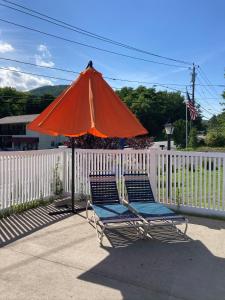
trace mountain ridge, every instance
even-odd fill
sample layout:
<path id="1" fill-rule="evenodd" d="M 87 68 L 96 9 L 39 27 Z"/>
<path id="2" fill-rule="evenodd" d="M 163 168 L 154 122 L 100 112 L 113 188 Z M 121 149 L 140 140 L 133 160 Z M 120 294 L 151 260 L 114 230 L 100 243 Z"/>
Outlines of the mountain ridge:
<path id="1" fill-rule="evenodd" d="M 29 93 L 35 96 L 42 96 L 46 94 L 49 94 L 55 97 L 57 97 L 64 89 L 68 87 L 68 85 L 56 85 L 50 86 L 52 85 L 47 85 L 45 86 L 40 87 L 30 90 L 29 89 Z"/>

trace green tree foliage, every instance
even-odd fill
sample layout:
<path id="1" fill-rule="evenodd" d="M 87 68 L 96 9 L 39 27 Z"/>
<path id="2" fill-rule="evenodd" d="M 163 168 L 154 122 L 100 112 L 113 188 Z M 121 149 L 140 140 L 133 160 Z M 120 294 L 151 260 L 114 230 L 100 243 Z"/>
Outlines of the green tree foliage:
<path id="1" fill-rule="evenodd" d="M 174 142 L 177 147 L 184 148 L 186 145 L 186 121 L 181 119 L 174 122 L 174 131 L 173 136 Z"/>
<path id="2" fill-rule="evenodd" d="M 214 115 L 208 122 L 208 132 L 220 133 L 224 133 L 225 135 L 225 112 L 222 112 L 222 113 L 216 116 Z"/>
<path id="3" fill-rule="evenodd" d="M 198 145 L 197 133 L 197 129 L 194 127 L 192 127 L 191 131 L 190 129 L 189 137 L 188 146 L 192 148 L 196 148 Z"/>
<path id="4" fill-rule="evenodd" d="M 54 99 L 54 98 L 52 95 L 46 94 L 39 97 L 34 96 L 29 94 L 27 97 L 27 99 L 25 107 L 26 114 L 37 114 L 43 111 Z"/>
<path id="5" fill-rule="evenodd" d="M 23 114 L 25 113 L 26 93 L 20 92 L 15 89 L 8 87 L 4 87 L 6 88 L 0 88 L 0 117 L 4 117 L 6 116 Z"/>
<path id="6" fill-rule="evenodd" d="M 222 112 L 222 113 L 216 116 L 213 116 L 208 122 L 207 134 L 206 137 L 205 142 L 208 146 L 213 147 L 221 147 L 225 146 L 225 112 Z"/>
<path id="7" fill-rule="evenodd" d="M 32 114 L 40 113 L 45 108 L 51 103 L 54 98 L 52 95 L 46 94 L 39 97 L 33 95 L 28 92 L 21 92 L 9 87 L 4 87 L 6 88 L 0 88 L 0 118 L 7 116 L 15 115 Z"/>
<path id="8" fill-rule="evenodd" d="M 180 119 L 185 121 L 185 112 L 186 110 L 183 97 L 177 92 L 157 91 L 153 88 L 148 88 L 140 85 L 137 89 L 126 87 L 117 92 L 119 96 L 135 114 L 143 125 L 149 132 L 149 136 L 154 137 L 156 141 L 164 138 L 164 124 L 170 119 L 171 123 Z M 34 95 L 32 91 L 28 92 L 21 92 L 11 88 L 0 88 L 0 118 L 11 115 L 30 114 L 34 114 L 39 113 L 48 106 L 55 97 L 54 91 L 54 87 L 49 88 L 43 87 L 35 90 L 40 94 Z M 195 126 L 201 125 L 201 117 L 195 122 Z M 65 86 L 56 86 L 56 93 Z M 47 90 L 52 94 L 46 94 Z M 46 93 L 42 94 L 42 92 Z"/>
<path id="9" fill-rule="evenodd" d="M 137 116 L 145 128 L 149 131 L 149 135 L 155 137 L 156 141 L 164 137 L 163 128 L 164 130 L 164 124 L 170 119 L 171 122 L 181 119 L 185 120 L 186 112 L 186 108 L 184 103 L 184 99 L 179 92 L 156 91 L 154 88 L 148 88 L 141 86 L 135 89 L 126 87 L 116 92 L 119 96 Z M 196 122 L 201 124 L 201 118 Z"/>
<path id="10" fill-rule="evenodd" d="M 211 132 L 213 131 L 209 132 L 208 132 L 206 136 L 205 142 L 207 146 L 214 147 L 224 147 L 225 145 L 225 136 L 223 133 L 215 132 Z"/>

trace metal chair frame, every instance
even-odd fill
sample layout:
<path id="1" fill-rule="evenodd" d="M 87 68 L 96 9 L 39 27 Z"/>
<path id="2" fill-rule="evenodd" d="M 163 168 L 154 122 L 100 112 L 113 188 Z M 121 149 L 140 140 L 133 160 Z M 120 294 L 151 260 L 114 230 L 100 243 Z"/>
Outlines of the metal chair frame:
<path id="1" fill-rule="evenodd" d="M 152 192 L 150 181 L 148 175 L 145 173 L 133 173 L 129 174 L 124 174 L 124 180 L 127 193 L 127 201 L 124 201 L 125 205 L 127 205 L 130 210 L 142 219 L 145 223 L 149 225 L 149 230 L 151 230 L 151 227 L 156 226 L 171 226 L 175 227 L 177 231 L 181 231 L 176 227 L 178 225 L 185 224 L 185 227 L 183 233 L 185 235 L 187 231 L 188 225 L 188 218 L 180 215 L 169 216 L 153 217 L 144 217 L 136 210 L 131 206 L 130 207 L 129 194 L 129 188 L 127 188 L 127 183 L 126 176 L 141 176 L 145 177 L 145 183 L 143 186 L 147 189 L 149 186 L 149 190 L 145 193 L 145 196 L 150 195 L 150 202 L 157 203 L 154 198 L 154 196 Z M 142 201 L 140 200 L 136 200 L 135 202 Z"/>
<path id="2" fill-rule="evenodd" d="M 112 195 L 108 195 L 113 199 L 111 203 L 105 199 L 101 201 L 102 190 L 99 194 L 97 190 L 94 190 L 92 184 L 91 185 L 91 189 L 92 201 L 88 200 L 86 207 L 86 217 L 88 222 L 94 225 L 96 232 L 100 245 L 102 245 L 104 234 L 105 236 L 105 229 L 134 228 L 137 230 L 137 235 L 141 238 L 145 238 L 147 234 L 146 227 L 147 225 L 143 222 L 142 218 L 141 218 L 134 213 L 137 218 L 132 219 L 126 218 L 117 218 L 103 221 L 99 218 L 94 209 L 92 211 L 92 215 L 93 216 L 89 217 L 89 207 L 93 208 L 92 204 L 114 204 L 112 203 L 124 205 L 120 201 L 119 197 L 116 182 L 116 178 L 114 174 L 101 174 L 99 175 L 90 175 L 90 178 L 95 178 L 95 184 L 98 183 L 98 179 L 102 181 L 104 187 L 104 177 L 110 179 L 113 184 L 113 189 L 111 185 L 111 189 Z M 107 183 L 106 186 L 107 188 Z M 90 182 L 91 183 L 91 179 Z"/>

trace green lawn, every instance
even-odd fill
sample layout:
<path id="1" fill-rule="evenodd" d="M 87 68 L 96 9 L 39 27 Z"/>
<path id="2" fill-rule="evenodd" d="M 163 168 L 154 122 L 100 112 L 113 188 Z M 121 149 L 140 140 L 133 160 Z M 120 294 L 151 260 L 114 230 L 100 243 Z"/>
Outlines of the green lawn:
<path id="1" fill-rule="evenodd" d="M 179 171 L 172 170 L 172 177 L 171 181 L 172 187 L 170 195 L 168 198 L 168 203 L 178 204 L 189 205 L 197 207 L 201 207 L 215 209 L 224 209 L 224 204 L 222 203 L 223 191 L 223 167 L 211 171 L 204 168 L 204 169 L 198 166 L 193 170 L 184 168 Z M 160 199 L 166 201 L 167 197 L 166 196 L 167 183 L 166 176 L 163 177 L 161 170 L 160 175 Z M 164 185 L 164 191 L 162 190 Z"/>

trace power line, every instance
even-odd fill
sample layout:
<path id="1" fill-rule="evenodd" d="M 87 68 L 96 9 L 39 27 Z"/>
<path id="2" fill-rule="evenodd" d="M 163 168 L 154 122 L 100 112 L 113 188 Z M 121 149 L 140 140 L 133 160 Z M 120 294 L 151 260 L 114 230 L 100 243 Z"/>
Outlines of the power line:
<path id="1" fill-rule="evenodd" d="M 209 85 L 204 87 L 207 92 L 212 96 L 214 96 L 214 93 L 222 98 L 222 96 L 218 94 L 217 89 L 216 91 L 215 85 L 212 85 L 212 84 L 200 66 L 199 68 L 200 72 L 199 74 L 202 80 L 208 84 Z M 203 92 L 205 95 L 204 89 Z M 215 111 L 215 108 L 212 109 Z M 217 100 L 221 100 L 223 99 L 219 99 Z M 200 80 L 199 80 L 200 82 L 202 81 Z M 221 113 L 222 112 L 218 113 L 221 114 Z M 213 93 L 212 91 L 213 89 Z M 217 110 L 216 112 L 218 112 Z"/>
<path id="2" fill-rule="evenodd" d="M 10 69 L 11 68 L 0 67 L 1 70 L 7 70 L 7 71 L 19 73 L 31 75 L 40 77 L 44 77 L 52 79 L 61 80 L 70 82 L 74 80 L 75 79 L 68 79 L 62 78 L 51 76 L 45 75 L 34 73 L 22 71 Z"/>
<path id="3" fill-rule="evenodd" d="M 202 84 L 203 80 L 201 75 L 200 77 L 202 78 L 198 78 L 199 83 L 200 82 L 199 86 L 203 88 L 202 89 L 204 88 L 207 93 L 209 93 L 213 98 L 215 96 L 215 92 L 211 90 L 213 89 L 209 86 Z"/>
<path id="4" fill-rule="evenodd" d="M 79 71 L 75 71 L 67 69 L 60 68 L 56 67 L 45 66 L 38 64 L 33 63 L 25 61 L 20 61 L 22 60 L 8 58 L 2 57 L 0 57 L 0 60 L 11 61 L 9 62 L 14 62 L 22 64 L 29 65 L 33 66 L 47 69 L 60 71 L 76 74 L 80 74 L 80 72 Z"/>
<path id="5" fill-rule="evenodd" d="M 196 86 L 210 87 L 225 87 L 225 85 L 221 84 L 196 84 Z"/>
<path id="6" fill-rule="evenodd" d="M 209 114 L 214 115 L 214 114 L 205 108 L 198 102 L 196 100 L 196 102 L 200 107 L 202 109 Z"/>
<path id="7" fill-rule="evenodd" d="M 22 71 L 10 69 L 11 68 L 0 67 L 0 69 L 5 70 L 9 70 L 7 71 L 13 72 L 25 74 L 29 74 L 30 75 L 44 77 L 53 79 L 66 81 L 70 82 L 74 79 L 68 79 L 52 76 L 45 75 L 34 73 Z M 168 89 L 173 90 L 180 93 L 184 93 L 185 94 L 187 92 L 174 88 L 170 87 L 165 84 L 155 83 L 146 82 L 138 81 L 123 79 L 116 78 L 104 77 L 106 78 L 114 80 L 131 82 L 134 83 L 139 83 L 152 84 L 163 87 Z M 36 66 L 40 66 L 32 63 L 24 62 L 22 62 L 23 61 L 8 59 L 12 61 L 21 62 L 27 64 L 30 64 Z M 52 69 L 59 69 L 64 71 L 64 70 L 64 69 L 49 67 Z M 75 71 L 70 70 L 65 70 L 65 71 L 73 72 L 80 73 Z M 116 89 L 119 87 L 112 87 Z M 206 111 L 209 113 L 212 113 L 208 111 Z M 0 58 L 0 59 L 4 59 L 5 58 Z"/>
<path id="8" fill-rule="evenodd" d="M 58 80 L 62 80 L 70 82 L 74 79 L 67 79 L 53 76 L 49 76 L 35 73 L 28 72 L 16 70 L 13 70 L 9 68 L 0 67 L 0 69 L 5 70 L 12 72 L 20 73 L 25 74 L 36 76 L 49 78 Z M 182 91 L 178 89 L 167 86 L 166 85 L 157 83 L 157 86 L 160 86 L 168 89 L 173 90 L 180 93 L 186 94 L 186 92 L 184 91 Z M 136 81 L 139 83 L 144 83 L 142 82 Z M 129 81 L 127 80 L 123 79 L 125 80 L 123 81 Z M 121 79 L 116 79 L 119 80 Z M 132 82 L 134 82 L 133 80 Z"/>
<path id="9" fill-rule="evenodd" d="M 213 85 L 210 80 L 209 80 L 207 76 L 201 67 L 199 67 L 200 73 L 200 75 L 203 79 L 204 80 L 210 85 L 208 86 L 212 86 L 213 88 L 215 93 L 218 94 L 218 92 L 215 87 L 216 86 L 222 86 L 220 85 Z"/>
<path id="10" fill-rule="evenodd" d="M 79 27 L 72 25 L 58 19 L 50 17 L 49 15 L 44 14 L 32 9 L 26 8 L 28 7 L 23 6 L 11 1 L 3 0 L 3 1 L 26 10 L 27 11 L 23 11 L 17 8 L 2 4 L 1 5 L 13 10 L 19 11 L 20 12 L 31 16 L 62 27 L 93 38 L 106 42 L 131 50 L 156 57 L 167 60 L 181 63 L 190 65 L 191 63 L 186 61 L 172 58 L 160 55 L 144 50 L 125 44 L 105 37 L 91 32 L 83 29 Z M 38 15 L 31 14 L 30 12 L 37 14 Z"/>
<path id="11" fill-rule="evenodd" d="M 184 86 L 184 84 L 176 84 L 164 83 L 166 84 L 160 83 L 151 82 L 141 81 L 131 80 L 118 78 L 114 78 L 106 76 L 104 76 L 105 79 L 109 79 L 109 80 L 126 82 L 135 83 L 146 84 L 150 84 L 159 86 L 164 87 L 169 89 L 174 90 L 178 92 L 185 93 L 185 91 L 182 91 L 178 89 L 174 89 L 167 86 L 170 85 L 177 85 Z M 81 74 L 80 73 L 79 71 L 70 70 L 57 67 L 52 67 L 44 66 L 37 64 L 14 59 L 7 58 L 3 57 L 0 57 L 0 60 L 4 60 L 32 66 L 39 67 L 47 69 L 55 70 L 60 71 L 77 74 Z M 50 77 L 46 75 L 39 74 L 27 72 L 25 72 L 17 70 L 13 70 L 8 68 L 4 68 L 4 70 L 8 70 L 14 72 L 23 73 L 32 75 L 37 76 L 44 76 L 42 77 L 57 79 L 67 81 L 71 81 L 73 80 L 62 78 L 50 76 L 52 77 Z M 219 98 L 213 97 L 203 97 L 202 99 L 217 99 Z M 121 87 L 113 87 L 112 85 L 112 88 L 117 89 L 121 89 Z M 199 96 L 198 99 L 201 99 Z"/>
<path id="12" fill-rule="evenodd" d="M 2 100 L 0 95 L 0 103 L 3 103 L 13 105 L 35 105 L 33 106 L 37 105 L 37 103 L 27 102 L 23 102 L 25 103 L 21 102 L 15 101 L 16 98 L 10 99 L 14 101 L 13 102 L 5 100 Z M 200 103 L 196 102 L 200 107 L 202 109 L 209 114 L 214 115 L 214 114 L 209 111 L 202 106 L 201 107 Z M 46 99 L 29 99 L 32 100 L 39 100 L 47 103 L 48 101 L 52 101 L 54 100 Z M 141 104 L 141 102 L 132 101 L 132 105 L 134 102 L 134 104 L 136 103 Z M 202 117 L 203 117 L 207 118 L 206 117 L 202 115 Z M 18 99 L 20 99 L 19 97 Z M 26 100 L 25 98 L 24 100 Z"/>
<path id="13" fill-rule="evenodd" d="M 118 81 L 125 82 L 142 84 L 146 84 L 158 86 L 165 87 L 169 89 L 173 89 L 167 86 L 170 86 L 168 85 L 177 86 L 187 86 L 184 84 L 164 83 L 152 82 L 142 81 L 125 79 L 121 78 L 115 78 L 106 76 L 102 76 L 106 79 L 114 81 Z M 68 70 L 60 68 L 54 67 L 46 67 L 41 65 L 23 61 L 19 60 L 12 59 L 0 57 L 0 60 L 3 60 L 15 62 L 23 64 L 30 65 L 37 67 L 45 68 L 54 70 L 58 70 L 62 71 L 76 74 L 80 74 L 80 72 L 76 71 Z M 52 76 L 45 75 L 33 73 L 22 71 L 10 69 L 11 68 L 0 67 L 0 69 L 7 70 L 14 72 L 18 72 L 26 74 L 34 75 L 38 76 L 42 76 L 48 78 L 66 81 L 71 81 L 75 79 L 68 79 Z M 180 91 L 179 89 L 175 89 L 175 88 L 172 90 Z"/>
<path id="14" fill-rule="evenodd" d="M 20 100 L 27 100 L 26 96 L 30 96 L 33 98 L 29 99 L 30 101 L 34 100 L 38 101 L 38 100 L 42 102 L 53 101 L 54 99 L 53 100 L 49 99 L 44 99 L 39 96 L 36 96 L 28 93 L 24 98 L 21 94 L 21 97 L 16 96 L 18 97 L 3 96 L 0 95 L 0 103 L 7 103 L 11 105 L 15 104 L 16 105 L 28 105 L 26 104 L 32 105 L 36 105 L 36 103 L 27 102 L 23 103 L 24 102 L 17 102 Z M 202 109 L 206 112 L 211 115 L 215 115 L 213 113 L 208 110 L 204 107 L 200 103 L 196 101 L 196 102 L 199 106 Z M 140 104 L 142 102 L 132 101 L 132 103 L 136 103 Z M 2 99 L 3 97 L 7 97 L 7 99 Z M 10 99 L 8 98 L 10 97 Z"/>
<path id="15" fill-rule="evenodd" d="M 83 43 L 67 38 L 65 38 L 61 36 L 50 33 L 45 32 L 34 28 L 23 25 L 10 21 L 3 19 L 0 18 L 0 21 L 25 29 L 42 34 L 48 36 L 58 39 L 68 42 L 85 47 L 86 47 L 103 52 L 104 52 L 132 59 L 136 60 L 143 61 L 150 63 L 155 63 L 157 62 L 153 61 L 139 57 L 129 55 L 105 49 L 88 44 Z M 158 62 L 156 63 L 159 64 L 163 64 L 164 66 L 164 63 Z M 186 67 L 181 67 L 184 68 L 188 68 Z"/>
<path id="16" fill-rule="evenodd" d="M 78 71 L 70 70 L 57 67 L 43 66 L 42 65 L 16 59 L 12 59 L 3 57 L 0 57 L 0 60 L 2 60 L 14 62 L 22 64 L 29 65 L 37 67 L 60 71 L 76 74 L 80 74 L 80 72 Z M 141 81 L 133 80 L 118 78 L 103 76 L 106 80 L 107 79 L 115 81 L 121 81 L 133 83 L 147 84 L 163 86 L 164 87 L 168 85 L 175 86 L 188 86 L 184 84 L 168 83 L 163 83 L 153 82 Z M 198 86 L 204 86 L 206 85 L 199 84 L 195 84 Z M 69 79 L 57 78 L 63 80 L 67 80 Z M 43 76 L 45 75 L 41 75 L 39 76 Z M 206 98 L 204 97 L 204 99 L 208 99 Z M 216 99 L 218 98 L 213 98 Z M 55 79 L 57 79 L 56 77 Z M 177 91 L 179 91 L 178 89 Z"/>
<path id="17" fill-rule="evenodd" d="M 218 98 L 219 97 L 204 97 L 204 99 L 210 99 L 208 100 L 212 99 L 213 101 L 213 99 L 218 100 L 223 100 Z"/>
<path id="18" fill-rule="evenodd" d="M 7 2 L 20 7 L 29 11 L 32 11 L 40 15 L 42 15 L 48 18 L 75 28 L 74 26 L 61 21 L 50 17 L 33 10 L 31 10 L 23 6 L 19 5 L 16 4 L 10 1 L 6 1 L 4 0 L 2 1 Z M 108 77 L 108 79 L 113 80 L 117 80 L 130 82 L 139 83 L 152 84 L 157 85 L 178 91 L 178 92 L 185 93 L 177 89 L 169 88 L 168 86 L 157 83 L 153 83 L 137 81 L 128 80 L 111 78 Z M 157 55 L 150 53 L 147 52 L 133 47 L 120 43 L 114 41 L 114 42 L 121 46 L 123 45 L 128 48 L 133 50 L 152 55 L 162 58 L 171 60 L 175 61 L 179 60 L 170 59 L 170 58 Z M 108 39 L 94 34 L 86 31 L 91 37 L 97 37 L 97 36 L 101 39 L 105 41 L 107 40 L 108 42 L 113 40 Z M 213 86 L 224 87 L 225 85 L 215 85 L 210 83 L 205 85 L 201 84 L 198 85 L 202 86 Z M 13 25 L 17 26 L 21 26 L 25 27 L 25 26 L 13 23 Z M 8 6 L 8 8 L 14 9 L 15 10 L 19 10 L 17 9 Z M 28 29 L 36 31 L 38 31 L 32 28 L 26 28 Z M 85 32 L 82 28 L 77 28 L 80 30 L 84 32 Z M 19 11 L 23 13 L 29 14 L 20 10 Z M 179 61 L 179 62 L 184 63 L 188 63 L 183 61 Z M 55 25 L 60 26 L 59 24 L 55 23 L 54 22 Z M 4 23 L 4 21 L 8 22 L 10 21 L 2 20 Z M 48 22 L 50 21 L 45 19 L 43 19 Z M 66 27 L 66 28 L 71 30 L 71 28 Z M 102 49 L 100 50 L 104 50 L 108 51 L 106 49 Z M 143 60 L 140 58 L 136 58 L 134 59 L 139 59 Z M 133 58 L 135 57 L 132 57 L 128 56 L 128 57 Z M 172 84 L 166 84 L 169 85 L 174 85 Z M 33 15 L 32 15 L 34 17 L 38 17 Z M 158 62 L 153 62 L 156 63 L 160 63 Z M 55 79 L 59 79 L 57 78 L 55 77 Z M 210 113 L 209 111 L 206 112 Z M 50 34 L 49 34 L 49 35 L 53 36 Z M 40 76 L 42 75 L 37 75 Z"/>
<path id="19" fill-rule="evenodd" d="M 212 106 L 211 106 L 209 102 L 206 102 L 207 104 L 210 108 L 210 111 L 212 108 L 214 112 L 218 114 L 222 113 L 221 112 L 217 110 Z M 199 101 L 200 101 L 199 97 L 198 100 Z M 204 101 L 205 101 L 205 100 L 204 99 Z"/>
<path id="20" fill-rule="evenodd" d="M 203 100 L 214 110 L 218 113 L 221 113 L 217 110 L 215 110 L 215 106 L 214 108 L 207 99 L 206 97 L 205 99 L 205 95 L 206 95 L 204 90 L 200 85 L 200 89 L 202 89 L 197 92 L 203 96 L 202 100 Z"/>

